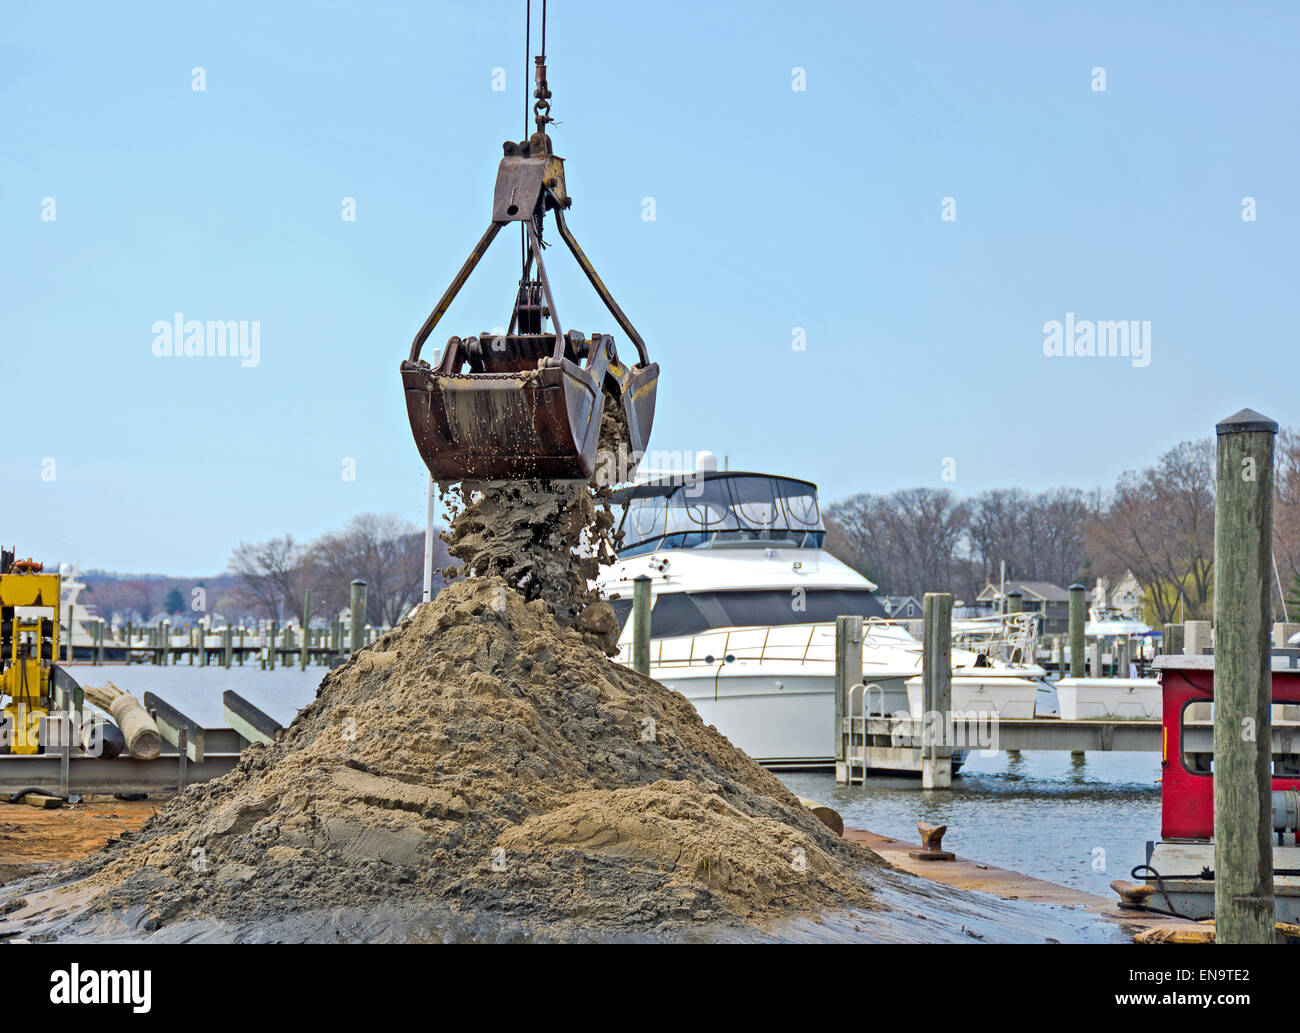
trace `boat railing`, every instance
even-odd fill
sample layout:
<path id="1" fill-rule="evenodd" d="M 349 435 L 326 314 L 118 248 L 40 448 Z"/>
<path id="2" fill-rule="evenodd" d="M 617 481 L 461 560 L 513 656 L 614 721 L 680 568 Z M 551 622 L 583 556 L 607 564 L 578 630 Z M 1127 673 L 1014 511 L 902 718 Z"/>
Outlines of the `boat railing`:
<path id="1" fill-rule="evenodd" d="M 732 641 L 739 633 L 735 630 L 701 632 L 691 636 L 685 655 L 664 656 L 665 639 L 652 640 L 651 667 L 682 668 L 711 663 L 721 664 L 742 660 L 759 663 L 774 662 L 817 663 L 834 664 L 834 656 L 810 655 L 819 630 L 834 635 L 834 622 L 821 622 L 807 625 L 807 632 L 793 641 L 791 636 L 780 635 L 778 643 L 771 640 L 776 627 L 764 628 L 761 642 L 738 644 Z M 631 663 L 631 642 L 625 642 L 619 646 L 619 662 Z"/>
<path id="2" fill-rule="evenodd" d="M 813 654 L 813 645 L 820 633 L 834 640 L 835 622 L 819 622 L 806 625 L 807 631 L 798 635 L 777 634 L 781 626 L 764 628 L 761 641 L 737 643 L 734 639 L 741 634 L 738 630 L 706 631 L 692 635 L 684 655 L 675 648 L 668 657 L 664 656 L 664 641 L 677 641 L 660 638 L 652 642 L 651 666 L 658 668 L 686 668 L 702 664 L 722 664 L 742 660 L 752 663 L 786 662 L 834 665 L 833 650 L 827 650 L 825 655 Z M 958 620 L 953 622 L 953 646 L 1011 664 L 1033 663 L 1037 646 L 1038 622 L 1035 614 L 1021 613 Z M 918 621 L 871 617 L 863 621 L 863 646 L 885 646 L 919 652 L 923 646 L 913 632 Z M 620 644 L 619 662 L 631 663 L 631 641 Z"/>
<path id="3" fill-rule="evenodd" d="M 954 620 L 952 635 L 953 645 L 1009 664 L 1029 664 L 1035 661 L 1038 638 L 1038 619 L 1036 614 L 1021 612 Z"/>

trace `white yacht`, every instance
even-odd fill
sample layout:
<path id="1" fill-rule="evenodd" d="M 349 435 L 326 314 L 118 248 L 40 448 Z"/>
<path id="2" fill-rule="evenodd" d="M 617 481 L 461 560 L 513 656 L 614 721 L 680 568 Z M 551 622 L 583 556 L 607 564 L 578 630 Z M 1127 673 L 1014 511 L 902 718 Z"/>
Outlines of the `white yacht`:
<path id="1" fill-rule="evenodd" d="M 1085 638 L 1119 638 L 1148 637 L 1152 635 L 1152 628 L 1138 618 L 1125 615 L 1117 609 L 1106 609 L 1091 607 L 1085 626 Z"/>
<path id="2" fill-rule="evenodd" d="M 759 473 L 706 471 L 688 477 L 652 479 L 617 492 L 623 537 L 618 562 L 602 574 L 601 585 L 622 624 L 619 661 L 631 665 L 631 581 L 642 574 L 652 578 L 651 676 L 690 699 L 705 720 L 760 763 L 785 769 L 834 765 L 834 687 L 835 617 L 860 614 L 864 619 L 863 665 L 870 712 L 920 714 L 921 643 L 902 621 L 889 621 L 874 593 L 877 586 L 823 550 L 825 533 L 814 483 Z M 1031 663 L 1010 662 L 995 652 L 953 648 L 953 709 L 1012 718 L 1032 718 L 1044 670 Z M 1020 644 L 1014 659 L 1033 656 L 1033 642 Z"/>

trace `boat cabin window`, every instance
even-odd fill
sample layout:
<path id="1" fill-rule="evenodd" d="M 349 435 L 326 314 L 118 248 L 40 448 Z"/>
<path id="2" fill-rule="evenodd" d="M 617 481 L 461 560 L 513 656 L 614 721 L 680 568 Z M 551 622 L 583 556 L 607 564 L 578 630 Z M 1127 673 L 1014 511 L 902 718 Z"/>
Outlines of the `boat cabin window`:
<path id="1" fill-rule="evenodd" d="M 813 485 L 789 479 L 750 474 L 715 476 L 684 484 L 652 484 L 631 488 L 623 502 L 624 511 L 620 526 L 624 539 L 618 555 L 626 558 L 658 549 L 718 547 L 821 548 L 825 534 Z"/>
<path id="2" fill-rule="evenodd" d="M 1210 701 L 1194 701 L 1184 704 L 1181 715 L 1182 764 L 1192 774 L 1213 774 L 1214 703 Z M 1285 753 L 1282 745 L 1291 743 L 1296 731 L 1300 731 L 1300 703 L 1274 701 L 1271 707 L 1270 718 L 1274 732 L 1271 768 L 1273 777 L 1300 777 L 1300 753 L 1293 752 L 1294 747 L 1288 746 Z"/>

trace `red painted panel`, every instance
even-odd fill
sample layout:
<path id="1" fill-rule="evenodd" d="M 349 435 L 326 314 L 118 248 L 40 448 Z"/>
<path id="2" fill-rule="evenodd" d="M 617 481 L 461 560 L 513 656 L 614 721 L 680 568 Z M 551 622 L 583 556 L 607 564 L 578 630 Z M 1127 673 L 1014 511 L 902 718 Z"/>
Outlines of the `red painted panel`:
<path id="1" fill-rule="evenodd" d="M 1162 759 L 1162 838 L 1210 840 L 1213 828 L 1213 788 L 1212 775 L 1190 771 L 1184 764 L 1181 738 L 1183 708 L 1190 702 L 1211 701 L 1213 697 L 1213 674 L 1211 670 L 1163 669 L 1157 673 L 1163 689 L 1163 726 L 1165 749 Z M 1273 671 L 1272 697 L 1275 703 L 1300 703 L 1300 671 Z M 1272 778 L 1272 789 L 1300 789 L 1300 775 Z"/>

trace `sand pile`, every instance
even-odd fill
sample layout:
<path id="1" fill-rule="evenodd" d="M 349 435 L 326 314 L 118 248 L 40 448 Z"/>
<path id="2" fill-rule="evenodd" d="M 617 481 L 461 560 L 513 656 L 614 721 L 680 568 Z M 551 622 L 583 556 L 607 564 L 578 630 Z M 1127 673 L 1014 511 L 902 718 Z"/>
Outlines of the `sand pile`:
<path id="1" fill-rule="evenodd" d="M 528 601 L 499 578 L 473 578 L 450 586 L 407 621 L 324 679 L 315 702 L 302 711 L 279 744 L 249 748 L 232 774 L 189 789 L 133 836 L 55 874 L 48 882 L 73 880 L 87 913 L 111 913 L 147 930 L 197 917 L 242 922 L 294 912 L 425 904 L 464 914 L 500 916 L 542 936 L 570 936 L 610 927 L 673 934 L 708 923 L 770 925 L 784 917 L 871 904 L 862 873 L 876 858 L 831 833 L 774 778 L 703 723 L 685 698 L 610 661 L 580 631 L 558 624 L 541 600 Z M 25 906 L 0 894 L 0 914 L 21 923 Z"/>

